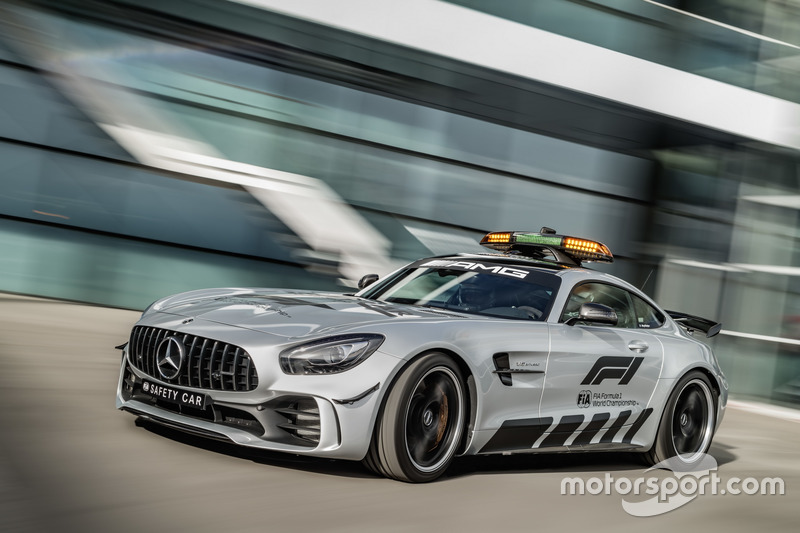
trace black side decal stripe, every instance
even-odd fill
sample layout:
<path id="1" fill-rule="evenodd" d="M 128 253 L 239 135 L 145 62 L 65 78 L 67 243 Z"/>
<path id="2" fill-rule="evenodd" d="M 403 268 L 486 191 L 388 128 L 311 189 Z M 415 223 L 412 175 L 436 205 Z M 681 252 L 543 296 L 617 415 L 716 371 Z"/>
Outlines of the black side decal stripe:
<path id="1" fill-rule="evenodd" d="M 599 413 L 594 415 L 590 423 L 581 432 L 572 443 L 572 445 L 584 445 L 589 444 L 592 439 L 606 423 L 610 417 L 610 413 Z"/>
<path id="2" fill-rule="evenodd" d="M 584 421 L 584 415 L 568 415 L 563 417 L 562 417 L 558 425 L 543 441 L 539 447 L 563 446 L 565 442 L 577 429 Z"/>
<path id="3" fill-rule="evenodd" d="M 525 449 L 531 449 L 535 443 L 547 430 L 552 425 L 553 417 L 547 417 L 545 418 L 537 418 L 513 420 L 505 421 L 497 431 L 481 449 L 478 453 L 485 453 Z"/>
<path id="4" fill-rule="evenodd" d="M 624 443 L 631 443 L 633 438 L 638 431 L 646 421 L 653 412 L 653 408 L 648 408 L 643 411 L 629 429 L 625 435 L 622 441 Z"/>
<path id="5" fill-rule="evenodd" d="M 617 433 L 631 415 L 632 411 L 628 410 L 620 413 L 618 418 L 614 422 L 612 425 L 606 432 L 600 440 L 601 443 L 608 443 L 612 442 Z"/>

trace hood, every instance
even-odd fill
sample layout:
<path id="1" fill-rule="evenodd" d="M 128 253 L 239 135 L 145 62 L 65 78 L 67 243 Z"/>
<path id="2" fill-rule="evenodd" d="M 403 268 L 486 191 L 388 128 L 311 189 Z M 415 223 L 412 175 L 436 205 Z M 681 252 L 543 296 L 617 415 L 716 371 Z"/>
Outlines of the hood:
<path id="1" fill-rule="evenodd" d="M 231 289 L 221 290 L 197 291 L 174 296 L 156 303 L 151 309 L 159 312 L 249 329 L 289 338 L 317 334 L 330 334 L 357 328 L 362 329 L 393 321 L 430 320 L 474 319 L 479 317 L 437 309 L 428 309 L 407 305 L 395 304 L 366 299 L 337 293 L 319 293 L 308 291 Z"/>

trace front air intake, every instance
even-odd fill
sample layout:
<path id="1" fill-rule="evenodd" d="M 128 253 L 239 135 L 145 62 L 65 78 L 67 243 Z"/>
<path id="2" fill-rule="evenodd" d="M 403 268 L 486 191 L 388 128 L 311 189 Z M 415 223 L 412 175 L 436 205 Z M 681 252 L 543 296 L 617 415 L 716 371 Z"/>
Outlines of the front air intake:
<path id="1" fill-rule="evenodd" d="M 274 411 L 286 418 L 286 422 L 278 424 L 278 427 L 299 440 L 298 444 L 316 445 L 320 442 L 321 426 L 320 413 L 316 401 L 309 397 L 290 397 L 282 399 L 274 406 Z"/>

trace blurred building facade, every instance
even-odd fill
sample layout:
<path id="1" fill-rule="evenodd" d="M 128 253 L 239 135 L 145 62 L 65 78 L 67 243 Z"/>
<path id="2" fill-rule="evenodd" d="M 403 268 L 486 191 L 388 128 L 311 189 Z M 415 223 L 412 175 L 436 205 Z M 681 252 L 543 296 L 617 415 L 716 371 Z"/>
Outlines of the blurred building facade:
<path id="1" fill-rule="evenodd" d="M 713 341 L 736 394 L 790 402 L 800 400 L 800 257 L 798 253 L 800 190 L 800 2 L 757 0 L 670 1 L 628 0 L 419 0 L 59 1 L 6 1 L 0 12 L 0 290 L 137 308 L 164 294 L 208 286 L 282 286 L 340 290 L 366 272 L 386 273 L 397 265 L 420 256 L 473 249 L 485 230 L 551 228 L 604 241 L 619 259 L 608 270 L 641 286 L 665 307 L 722 320 L 725 332 Z"/>

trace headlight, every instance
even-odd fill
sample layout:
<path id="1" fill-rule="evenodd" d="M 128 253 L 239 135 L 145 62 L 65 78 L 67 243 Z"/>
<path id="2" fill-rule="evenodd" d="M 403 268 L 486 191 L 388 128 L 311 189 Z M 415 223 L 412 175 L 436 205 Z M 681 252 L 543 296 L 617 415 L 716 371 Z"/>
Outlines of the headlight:
<path id="1" fill-rule="evenodd" d="M 370 334 L 350 335 L 331 337 L 293 347 L 284 351 L 280 355 L 280 362 L 282 370 L 288 374 L 329 374 L 342 372 L 351 369 L 369 357 L 384 342 L 384 337 L 380 335 Z"/>

